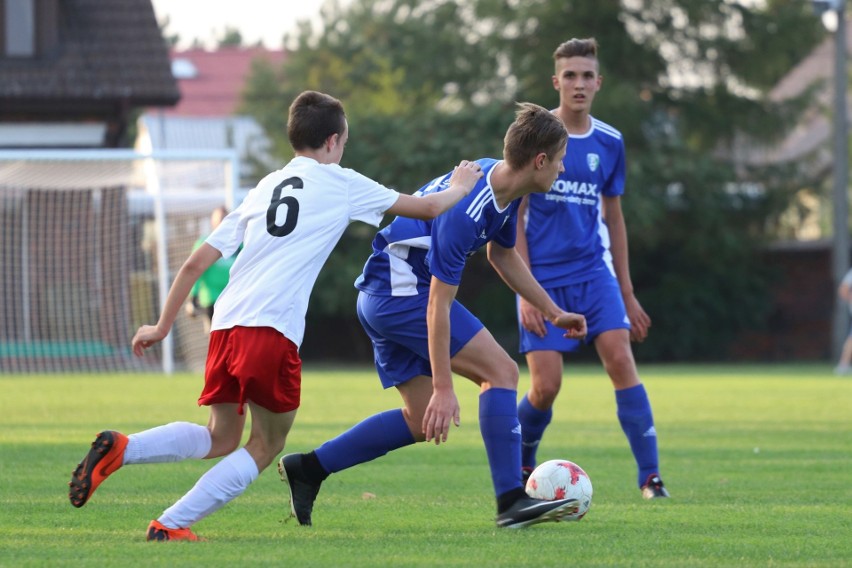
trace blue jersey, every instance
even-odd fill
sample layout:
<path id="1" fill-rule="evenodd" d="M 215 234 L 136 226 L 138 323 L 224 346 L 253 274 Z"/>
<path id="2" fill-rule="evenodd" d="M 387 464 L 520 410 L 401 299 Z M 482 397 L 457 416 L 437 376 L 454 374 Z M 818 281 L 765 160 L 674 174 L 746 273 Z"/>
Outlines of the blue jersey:
<path id="1" fill-rule="evenodd" d="M 545 289 L 590 281 L 601 271 L 607 270 L 614 275 L 609 250 L 609 235 L 602 217 L 602 196 L 619 196 L 623 194 L 625 175 L 625 151 L 621 133 L 609 125 L 591 117 L 592 127 L 586 134 L 570 135 L 564 160 L 565 171 L 559 176 L 549 191 L 544 194 L 530 194 L 525 227 L 532 273 Z"/>
<path id="2" fill-rule="evenodd" d="M 431 221 L 397 217 L 386 227 L 378 232 L 372 243 L 373 251 L 355 285 L 360 290 L 374 295 L 387 296 L 411 296 L 428 293 L 432 275 L 447 284 L 459 286 L 467 258 L 490 240 L 506 248 L 514 247 L 517 215 L 520 200 L 515 200 L 502 210 L 497 207 L 491 185 L 491 175 L 498 159 L 481 159 L 476 162 L 482 167 L 483 176 L 469 194 L 449 210 Z M 447 189 L 451 172 L 426 184 L 414 195 L 423 195 Z"/>

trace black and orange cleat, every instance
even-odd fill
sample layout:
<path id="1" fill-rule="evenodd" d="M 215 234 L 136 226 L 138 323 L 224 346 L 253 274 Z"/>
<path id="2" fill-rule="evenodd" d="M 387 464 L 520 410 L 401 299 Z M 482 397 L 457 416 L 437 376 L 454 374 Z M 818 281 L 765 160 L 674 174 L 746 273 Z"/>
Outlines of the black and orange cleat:
<path id="1" fill-rule="evenodd" d="M 70 490 L 68 495 L 72 505 L 78 508 L 84 506 L 98 486 L 110 475 L 122 466 L 124 451 L 128 442 L 128 437 L 116 431 L 103 431 L 98 434 L 87 455 L 74 471 L 69 484 Z"/>
<path id="2" fill-rule="evenodd" d="M 188 528 L 181 528 L 177 529 L 166 527 L 157 520 L 153 520 L 149 525 L 146 535 L 146 541 L 178 541 L 182 540 L 187 541 L 204 541 L 205 539 L 197 536 Z"/>

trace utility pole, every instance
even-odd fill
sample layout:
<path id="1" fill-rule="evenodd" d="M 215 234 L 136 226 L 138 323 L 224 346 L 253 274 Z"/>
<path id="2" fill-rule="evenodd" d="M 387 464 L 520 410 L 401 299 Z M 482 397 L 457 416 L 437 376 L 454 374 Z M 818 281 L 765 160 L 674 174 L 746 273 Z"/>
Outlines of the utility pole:
<path id="1" fill-rule="evenodd" d="M 832 193 L 833 213 L 832 280 L 836 290 L 850 265 L 849 204 L 848 186 L 849 148 L 848 144 L 849 128 L 847 106 L 847 91 L 848 79 L 846 41 L 845 0 L 812 0 L 815 11 L 823 17 L 824 24 L 830 31 L 829 21 L 833 20 L 837 24 L 834 30 L 834 42 L 835 46 L 834 63 L 833 162 L 833 189 Z M 832 361 L 837 361 L 848 331 L 849 308 L 846 304 L 835 299 L 835 307 L 832 330 Z"/>
<path id="2" fill-rule="evenodd" d="M 835 32 L 834 101 L 834 164 L 833 175 L 834 231 L 833 270 L 835 290 L 849 268 L 850 260 L 850 243 L 848 217 L 849 213 L 848 180 L 848 138 L 849 134 L 847 106 L 847 89 L 848 79 L 846 45 L 845 0 L 838 0 L 836 12 L 838 25 Z M 848 332 L 848 321 L 849 311 L 844 302 L 836 302 L 833 349 L 833 361 L 838 360 L 843 343 Z"/>

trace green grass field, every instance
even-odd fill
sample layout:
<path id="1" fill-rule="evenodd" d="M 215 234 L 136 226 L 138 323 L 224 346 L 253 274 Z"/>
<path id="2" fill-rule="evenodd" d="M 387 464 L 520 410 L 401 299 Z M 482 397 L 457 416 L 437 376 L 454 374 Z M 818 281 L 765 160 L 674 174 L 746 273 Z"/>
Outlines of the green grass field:
<path id="1" fill-rule="evenodd" d="M 539 453 L 539 459 L 566 458 L 578 462 L 590 475 L 595 489 L 591 511 L 581 522 L 537 525 L 520 531 L 496 530 L 491 483 L 477 424 L 477 388 L 462 379 L 455 380 L 462 409 L 462 426 L 452 430 L 447 445 L 411 447 L 331 477 L 324 485 L 315 507 L 313 528 L 287 522 L 286 492 L 273 465 L 237 500 L 193 527 L 208 543 L 146 543 L 143 535 L 148 523 L 184 493 L 211 464 L 200 461 L 125 467 L 104 483 L 84 509 L 75 509 L 68 504 L 66 481 L 98 431 L 107 427 L 129 433 L 177 420 L 206 423 L 207 411 L 194 405 L 202 382 L 199 375 L 1 376 L 0 387 L 0 566 L 219 566 L 252 565 L 313 566 L 852 566 L 852 377 L 834 377 L 828 365 L 777 366 L 644 366 L 640 369 L 654 406 L 664 478 L 674 498 L 650 503 L 639 498 L 631 455 L 615 417 L 611 386 L 599 366 L 573 367 Z M 308 450 L 369 414 L 400 405 L 396 391 L 382 392 L 371 368 L 356 372 L 324 370 L 305 364 L 302 408 L 288 442 L 287 452 Z"/>

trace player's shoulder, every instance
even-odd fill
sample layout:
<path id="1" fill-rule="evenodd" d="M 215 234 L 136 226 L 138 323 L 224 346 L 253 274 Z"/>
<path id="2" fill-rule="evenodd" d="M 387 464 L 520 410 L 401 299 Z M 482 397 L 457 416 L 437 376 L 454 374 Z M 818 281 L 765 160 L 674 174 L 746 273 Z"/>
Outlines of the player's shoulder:
<path id="1" fill-rule="evenodd" d="M 492 213 L 496 211 L 493 188 L 491 184 L 491 174 L 494 167 L 500 160 L 488 159 L 476 160 L 482 167 L 484 175 L 476 184 L 469 194 L 450 210 L 454 211 L 459 215 L 469 219 L 475 224 L 479 224 L 487 222 Z"/>
<path id="2" fill-rule="evenodd" d="M 337 164 L 324 164 L 310 158 L 298 156 L 279 169 L 269 173 L 259 182 L 258 186 L 274 187 L 286 180 L 299 177 L 302 183 L 318 183 L 325 188 L 335 185 L 347 186 L 355 181 L 370 180 L 355 170 L 344 168 Z"/>
<path id="3" fill-rule="evenodd" d="M 482 167 L 483 171 L 489 170 L 495 166 L 498 163 L 502 161 L 502 159 L 494 158 L 480 158 L 475 160 L 476 164 L 477 162 Z"/>
<path id="4" fill-rule="evenodd" d="M 592 116 L 591 118 L 592 124 L 593 134 L 603 138 L 609 138 L 614 139 L 620 142 L 623 141 L 622 133 L 615 127 L 603 121 Z"/>

